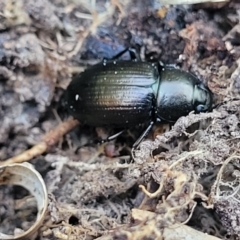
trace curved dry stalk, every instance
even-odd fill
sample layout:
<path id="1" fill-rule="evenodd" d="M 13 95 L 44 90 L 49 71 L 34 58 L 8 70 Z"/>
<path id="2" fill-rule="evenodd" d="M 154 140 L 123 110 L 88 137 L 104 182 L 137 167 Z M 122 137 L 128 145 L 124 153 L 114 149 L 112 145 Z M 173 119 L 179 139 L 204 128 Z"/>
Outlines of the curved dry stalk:
<path id="1" fill-rule="evenodd" d="M 163 179 L 161 183 L 160 182 L 159 187 L 155 192 L 151 193 L 148 191 L 144 185 L 139 185 L 139 187 L 144 193 L 146 195 L 150 198 L 154 198 L 158 196 L 162 191 L 164 184 L 163 184 L 165 179 Z"/>
<path id="2" fill-rule="evenodd" d="M 51 147 L 57 143 L 60 139 L 62 137 L 76 126 L 79 125 L 79 121 L 71 118 L 66 121 L 60 124 L 54 129 L 45 135 L 43 141 L 37 144 L 30 149 L 25 151 L 22 153 L 18 155 L 8 159 L 2 162 L 0 162 L 0 166 L 4 166 L 13 163 L 19 163 L 31 160 L 33 158 L 44 153 L 45 152 Z"/>
<path id="3" fill-rule="evenodd" d="M 192 156 L 193 156 L 203 153 L 203 151 L 195 150 L 196 151 L 189 152 L 184 156 L 176 161 L 170 166 L 169 167 L 170 170 L 181 162 L 185 160 L 187 157 Z"/>
<path id="4" fill-rule="evenodd" d="M 28 190 L 35 199 L 37 203 L 38 213 L 35 221 L 33 225 L 27 230 L 14 233 L 13 235 L 0 232 L 0 239 L 4 240 L 8 240 L 10 239 L 14 240 L 27 239 L 32 239 L 32 237 L 42 225 L 47 210 L 48 202 L 47 188 L 42 177 L 35 169 L 32 164 L 26 163 L 21 164 L 11 164 L 7 166 L 0 166 L 0 185 L 18 185 Z"/>
<path id="5" fill-rule="evenodd" d="M 213 203 L 213 199 L 215 198 L 216 199 L 222 198 L 220 196 L 220 183 L 223 172 L 227 164 L 231 161 L 236 158 L 239 159 L 240 159 L 240 156 L 238 155 L 236 155 L 236 151 L 224 161 L 217 175 L 217 177 L 213 185 L 212 189 L 216 189 L 214 190 L 215 194 L 214 196 L 211 193 L 209 200 L 210 203 Z"/>

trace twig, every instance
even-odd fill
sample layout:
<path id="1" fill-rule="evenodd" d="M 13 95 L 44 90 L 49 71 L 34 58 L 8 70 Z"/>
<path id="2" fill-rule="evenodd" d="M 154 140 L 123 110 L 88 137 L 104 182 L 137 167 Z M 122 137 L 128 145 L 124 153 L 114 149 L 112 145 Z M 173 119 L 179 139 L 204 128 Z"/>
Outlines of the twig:
<path id="1" fill-rule="evenodd" d="M 51 147 L 57 143 L 60 139 L 62 137 L 80 123 L 77 120 L 73 119 L 68 119 L 68 120 L 60 124 L 54 129 L 45 135 L 43 141 L 37 144 L 30 149 L 14 157 L 8 159 L 2 162 L 0 162 L 0 166 L 2 166 L 7 165 L 13 163 L 19 163 L 31 160 L 33 158 L 44 153 L 45 152 Z"/>

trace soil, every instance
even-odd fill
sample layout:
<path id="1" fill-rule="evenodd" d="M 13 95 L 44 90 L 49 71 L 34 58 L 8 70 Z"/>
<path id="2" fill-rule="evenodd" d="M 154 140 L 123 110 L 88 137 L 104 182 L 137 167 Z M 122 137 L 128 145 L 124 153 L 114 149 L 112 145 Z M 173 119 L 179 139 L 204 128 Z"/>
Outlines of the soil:
<path id="1" fill-rule="evenodd" d="M 175 124 L 156 124 L 146 140 L 142 142 L 139 148 L 131 154 L 131 147 L 144 126 L 137 126 L 111 142 L 99 144 L 99 139 L 105 138 L 116 131 L 110 127 L 106 129 L 79 125 L 63 136 L 58 136 L 54 143 L 49 143 L 47 151 L 29 160 L 43 177 L 48 190 L 49 200 L 48 212 L 42 225 L 34 239 L 179 239 L 172 230 L 173 238 L 165 237 L 166 229 L 188 227 L 201 237 L 201 233 L 207 233 L 221 239 L 239 239 L 240 233 L 240 154 L 239 149 L 240 127 L 240 39 L 240 17 L 239 13 L 240 5 L 239 1 L 230 1 L 224 4 L 205 4 L 164 6 L 157 0 L 150 1 L 126 0 L 72 1 L 56 0 L 0 0 L 0 158 L 2 162 L 7 159 L 16 156 L 42 141 L 50 131 L 70 117 L 64 103 L 64 93 L 73 75 L 78 74 L 91 65 L 95 64 L 105 58 L 111 58 L 127 47 L 136 48 L 144 61 L 153 61 L 160 60 L 165 64 L 172 64 L 199 77 L 214 92 L 214 108 L 212 112 L 196 115 L 192 113 L 179 119 Z M 26 230 L 32 223 L 36 214 L 36 210 L 31 203 L 22 204 L 22 210 L 16 203 L 25 199 L 27 194 L 23 188 L 2 185 L 0 189 L 0 232 L 11 234 L 21 229 Z M 129 55 L 125 54 L 121 59 L 129 59 Z"/>

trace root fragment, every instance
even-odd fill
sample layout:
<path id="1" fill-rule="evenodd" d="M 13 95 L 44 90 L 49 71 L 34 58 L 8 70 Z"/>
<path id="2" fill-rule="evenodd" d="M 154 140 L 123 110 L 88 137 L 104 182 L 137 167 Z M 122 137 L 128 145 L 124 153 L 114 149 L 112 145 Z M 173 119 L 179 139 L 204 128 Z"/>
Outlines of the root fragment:
<path id="1" fill-rule="evenodd" d="M 7 165 L 13 163 L 19 163 L 31 160 L 33 158 L 42 154 L 47 151 L 50 147 L 54 146 L 64 135 L 80 123 L 77 120 L 73 119 L 68 119 L 68 120 L 60 124 L 54 129 L 45 135 L 43 141 L 37 144 L 30 149 L 14 157 L 8 159 L 0 163 L 0 167 L 1 166 Z"/>

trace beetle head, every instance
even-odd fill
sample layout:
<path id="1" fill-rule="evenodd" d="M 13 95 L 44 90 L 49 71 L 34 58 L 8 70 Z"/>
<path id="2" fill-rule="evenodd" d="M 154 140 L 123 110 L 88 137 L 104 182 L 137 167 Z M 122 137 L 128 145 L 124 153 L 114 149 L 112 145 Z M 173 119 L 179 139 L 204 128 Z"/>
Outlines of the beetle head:
<path id="1" fill-rule="evenodd" d="M 195 112 L 197 113 L 209 111 L 212 109 L 213 96 L 211 91 L 210 91 L 208 87 L 207 87 L 202 83 L 198 83 L 200 84 L 196 84 L 194 88 L 193 99 L 193 104 Z"/>

